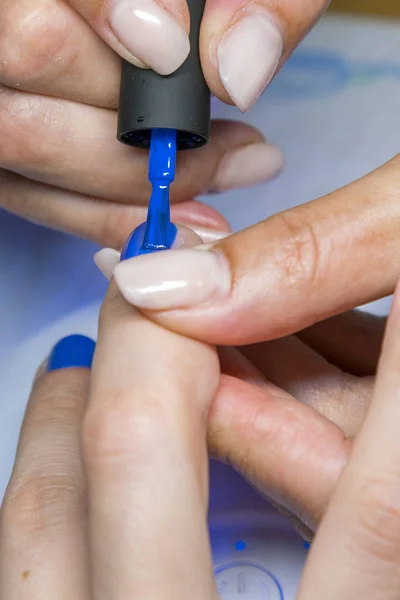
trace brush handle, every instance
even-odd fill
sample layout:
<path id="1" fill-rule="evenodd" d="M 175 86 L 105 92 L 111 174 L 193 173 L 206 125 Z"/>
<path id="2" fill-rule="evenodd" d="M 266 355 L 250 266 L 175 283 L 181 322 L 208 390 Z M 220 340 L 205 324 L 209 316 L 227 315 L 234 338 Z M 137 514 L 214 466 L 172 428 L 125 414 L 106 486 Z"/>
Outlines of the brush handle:
<path id="1" fill-rule="evenodd" d="M 200 62 L 199 39 L 201 22 L 204 10 L 205 0 L 187 0 L 191 18 L 190 35 L 191 50 L 184 64 L 174 74 L 162 76 L 150 70 L 141 69 L 123 60 L 118 129 L 118 139 L 123 143 L 137 147 L 150 148 L 151 129 L 173 129 L 177 131 L 177 150 L 197 148 L 208 142 L 210 135 L 210 92 L 205 80 Z"/>

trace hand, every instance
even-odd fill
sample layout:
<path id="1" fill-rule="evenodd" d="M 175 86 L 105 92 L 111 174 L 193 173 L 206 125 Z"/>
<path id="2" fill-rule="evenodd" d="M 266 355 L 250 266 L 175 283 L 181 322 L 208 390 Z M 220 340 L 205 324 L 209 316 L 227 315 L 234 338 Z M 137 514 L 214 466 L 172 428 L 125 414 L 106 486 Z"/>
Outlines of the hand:
<path id="1" fill-rule="evenodd" d="M 206 419 L 218 381 L 218 362 L 214 348 L 166 331 L 142 317 L 128 305 L 114 288 L 109 293 L 101 313 L 99 335 L 92 374 L 88 371 L 94 347 L 90 340 L 79 338 L 71 348 L 71 339 L 64 340 L 57 346 L 50 359 L 51 372 L 39 374 L 34 386 L 22 429 L 15 467 L 1 510 L 0 545 L 0 597 L 9 600 L 52 600 L 59 597 L 77 600 L 106 600 L 125 598 L 194 598 L 201 600 L 217 600 L 211 560 L 206 517 L 208 494 L 206 435 Z"/>
<path id="2" fill-rule="evenodd" d="M 144 256 L 117 265 L 114 271 L 115 280 L 127 300 L 144 311 L 149 317 L 166 327 L 189 336 L 220 345 L 239 345 L 255 343 L 288 335 L 339 313 L 392 293 L 400 275 L 399 230 L 400 154 L 384 166 L 363 178 L 323 198 L 278 214 L 256 225 L 216 243 L 178 252 L 168 252 Z"/>
<path id="3" fill-rule="evenodd" d="M 399 498 L 399 439 L 398 430 L 400 378 L 400 290 L 398 288 L 390 317 L 371 405 L 361 432 L 357 437 L 347 466 L 340 479 L 330 504 L 316 536 L 299 591 L 298 600 L 316 600 L 322 598 L 329 600 L 360 598 L 371 600 L 376 598 L 395 599 L 399 597 L 400 581 L 399 558 L 400 541 Z"/>
<path id="4" fill-rule="evenodd" d="M 121 65 L 120 58 L 106 42 L 124 54 L 122 47 L 111 34 L 106 16 L 111 4 L 103 1 L 29 0 L 0 0 L 1 23 L 0 72 L 0 113 L 1 133 L 0 156 L 0 206 L 35 222 L 76 234 L 115 248 L 120 247 L 132 229 L 145 220 L 150 188 L 147 178 L 148 156 L 146 152 L 123 146 L 116 140 L 118 99 Z M 265 142 L 260 133 L 245 124 L 218 121 L 213 123 L 211 144 L 195 153 L 183 153 L 179 159 L 177 178 L 172 194 L 174 221 L 207 229 L 205 233 L 215 240 L 217 236 L 209 229 L 229 230 L 226 222 L 212 209 L 191 199 L 203 192 L 222 190 L 267 180 L 282 168 L 282 152 Z M 146 23 L 136 23 L 132 40 L 145 39 L 150 46 L 164 38 L 160 35 L 147 35 Z M 159 57 L 164 56 L 163 47 L 159 47 Z M 126 6 L 125 0 L 120 0 L 119 7 Z M 168 39 L 168 26 L 162 29 Z M 143 0 L 134 0 L 142 6 Z"/>
<path id="5" fill-rule="evenodd" d="M 207 0 L 202 26 L 200 45 L 203 70 L 212 92 L 223 100 L 232 102 L 244 111 L 251 107 L 263 91 L 277 70 L 317 20 L 330 0 L 273 0 L 262 0 L 256 3 L 251 0 L 232 0 L 228 3 L 221 0 Z M 168 0 L 161 3 L 155 0 L 69 0 L 69 4 L 84 17 L 94 30 L 122 57 L 138 66 L 147 66 L 165 75 L 175 71 L 185 60 L 189 51 L 188 33 L 190 28 L 190 21 L 186 0 Z"/>
<path id="6" fill-rule="evenodd" d="M 232 465 L 284 514 L 289 517 L 302 535 L 310 540 L 321 519 L 351 450 L 353 437 L 359 432 L 369 405 L 385 326 L 385 320 L 359 311 L 351 311 L 326 320 L 287 338 L 236 348 L 223 347 L 219 349 L 221 373 L 219 389 L 210 414 L 208 432 L 209 449 L 213 456 Z M 103 250 L 95 258 L 109 279 L 119 259 L 117 251 Z M 198 242 L 190 231 L 181 229 L 180 235 L 184 248 Z"/>
<path id="7" fill-rule="evenodd" d="M 351 454 L 354 439 L 362 427 L 372 396 L 374 381 L 386 320 L 356 311 L 334 317 L 301 332 L 296 336 L 240 348 L 220 348 L 220 358 L 222 373 L 219 389 L 210 414 L 208 434 L 210 451 L 216 458 L 231 464 L 285 515 L 290 518 L 298 531 L 307 539 L 311 539 L 324 514 L 342 472 Z"/>

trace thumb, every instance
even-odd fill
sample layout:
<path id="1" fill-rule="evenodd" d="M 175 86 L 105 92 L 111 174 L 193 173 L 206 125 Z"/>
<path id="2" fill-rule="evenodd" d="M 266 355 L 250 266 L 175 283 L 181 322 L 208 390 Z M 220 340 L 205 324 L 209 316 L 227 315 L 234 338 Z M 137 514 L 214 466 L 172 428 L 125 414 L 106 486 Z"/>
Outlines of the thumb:
<path id="1" fill-rule="evenodd" d="M 118 265 L 115 270 L 116 282 L 126 299 L 163 325 L 184 334 L 218 345 L 240 345 L 281 337 L 302 329 L 325 318 L 391 293 L 400 274 L 400 259 L 398 235 L 400 220 L 398 201 L 400 189 L 400 155 L 381 168 L 360 180 L 323 198 L 276 215 L 255 226 L 212 244 L 177 252 L 173 251 L 139 257 Z"/>

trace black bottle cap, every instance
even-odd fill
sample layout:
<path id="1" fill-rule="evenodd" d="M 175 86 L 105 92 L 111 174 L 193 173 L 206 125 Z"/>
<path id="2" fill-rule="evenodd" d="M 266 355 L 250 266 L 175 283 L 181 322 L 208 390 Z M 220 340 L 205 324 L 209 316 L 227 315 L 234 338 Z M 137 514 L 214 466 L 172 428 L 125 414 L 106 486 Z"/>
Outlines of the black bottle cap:
<path id="1" fill-rule="evenodd" d="M 207 143 L 210 136 L 210 92 L 203 75 L 199 51 L 199 35 L 201 22 L 204 10 L 205 0 L 187 0 L 191 18 L 190 33 L 191 51 L 184 64 L 175 72 L 167 76 L 162 76 L 150 70 L 143 70 L 123 60 L 118 128 L 118 138 L 122 143 L 141 148 L 149 148 L 151 129 L 156 128 L 177 129 L 177 150 L 197 148 Z"/>

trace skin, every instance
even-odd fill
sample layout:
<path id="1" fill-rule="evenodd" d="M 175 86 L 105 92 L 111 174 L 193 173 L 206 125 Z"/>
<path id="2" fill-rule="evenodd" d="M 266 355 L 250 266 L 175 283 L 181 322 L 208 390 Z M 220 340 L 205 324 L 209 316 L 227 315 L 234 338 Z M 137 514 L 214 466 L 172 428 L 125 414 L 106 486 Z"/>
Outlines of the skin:
<path id="1" fill-rule="evenodd" d="M 353 598 L 398 598 L 399 580 L 398 476 L 397 397 L 399 388 L 400 291 L 395 299 L 375 384 L 372 377 L 349 375 L 295 336 L 242 350 L 224 349 L 220 353 L 221 377 L 216 352 L 212 347 L 165 330 L 143 317 L 125 302 L 112 284 L 101 313 L 98 344 L 92 374 L 86 369 L 67 369 L 37 376 L 24 420 L 15 466 L 0 514 L 0 593 L 9 599 L 50 599 L 62 589 L 65 598 L 108 600 L 127 597 L 162 598 L 192 597 L 204 600 L 216 600 L 206 522 L 208 490 L 206 428 L 211 449 L 221 458 L 229 460 L 286 514 L 295 514 L 304 531 L 320 523 L 300 587 L 298 600 Z M 350 313 L 325 325 L 325 348 L 340 329 L 343 343 L 362 338 L 378 344 L 378 321 L 360 329 L 359 315 Z M 321 344 L 318 328 L 303 332 L 314 345 Z M 352 371 L 370 369 L 372 356 L 367 353 L 364 367 L 351 365 Z"/>
<path id="2" fill-rule="evenodd" d="M 229 290 L 218 290 L 204 302 L 185 308 L 171 307 L 167 310 L 145 310 L 145 314 L 163 326 L 192 337 L 220 345 L 245 345 L 274 339 L 294 333 L 348 310 L 391 294 L 400 275 L 400 267 L 398 234 L 400 215 L 397 199 L 400 189 L 400 154 L 381 167 L 362 178 L 322 198 L 277 214 L 256 225 L 201 249 L 218 255 L 219 263 L 224 268 L 218 281 L 230 280 Z M 159 258 L 151 255 L 146 263 L 147 271 Z M 154 282 L 147 278 L 155 289 L 159 283 L 154 276 Z M 168 272 L 165 267 L 163 275 L 168 281 Z"/>
<path id="3" fill-rule="evenodd" d="M 217 65 L 217 48 L 226 32 L 233 26 L 244 12 L 255 4 L 253 0 L 207 0 L 201 30 L 200 47 L 203 71 L 212 92 L 224 102 L 232 103 L 230 99 L 220 82 Z M 282 66 L 298 44 L 316 22 L 329 4 L 329 0 L 303 0 L 299 2 L 295 0 L 257 0 L 256 4 L 261 12 L 266 13 L 276 22 L 282 33 L 284 40 L 284 47 L 280 66 Z M 99 35 L 121 56 L 134 64 L 141 66 L 135 58 L 126 51 L 109 26 L 107 17 L 111 2 L 107 0 L 69 0 L 69 4 L 81 14 Z M 189 14 L 185 0 L 164 0 L 158 3 L 170 13 L 179 24 L 189 33 L 190 27 Z"/>
<path id="4" fill-rule="evenodd" d="M 141 316 L 112 287 L 101 312 L 99 335 L 91 380 L 88 369 L 68 369 L 39 375 L 34 386 L 22 429 L 15 467 L 1 510 L 0 549 L 0 596 L 11 600 L 65 598 L 107 600 L 127 597 L 162 598 L 190 597 L 216 600 L 206 521 L 208 491 L 206 435 L 207 416 L 218 381 L 218 359 L 214 348 L 164 330 Z"/>
<path id="5" fill-rule="evenodd" d="M 2 135 L 0 147 L 0 206 L 32 221 L 88 238 L 106 246 L 120 248 L 128 234 L 145 219 L 150 189 L 147 180 L 147 153 L 121 146 L 115 139 L 120 78 L 120 56 L 133 61 L 111 34 L 105 18 L 108 3 L 103 0 L 1 0 L 0 95 L 0 120 Z M 191 199 L 213 189 L 218 166 L 230 151 L 263 141 L 261 134 L 246 124 L 215 121 L 212 131 L 212 142 L 205 148 L 179 158 L 177 179 L 172 192 L 172 217 L 177 222 L 228 231 L 228 224 L 212 209 Z M 228 100 L 219 81 L 213 59 L 216 43 L 228 27 L 239 2 L 208 1 L 203 24 L 201 45 L 204 69 L 212 91 L 223 99 Z M 281 24 L 286 41 L 284 60 L 317 18 L 326 2 L 303 0 L 300 7 L 297 1 L 268 3 Z M 185 27 L 189 27 L 187 6 L 182 0 L 163 3 Z M 198 164 L 202 164 L 202 177 L 197 176 Z"/>

